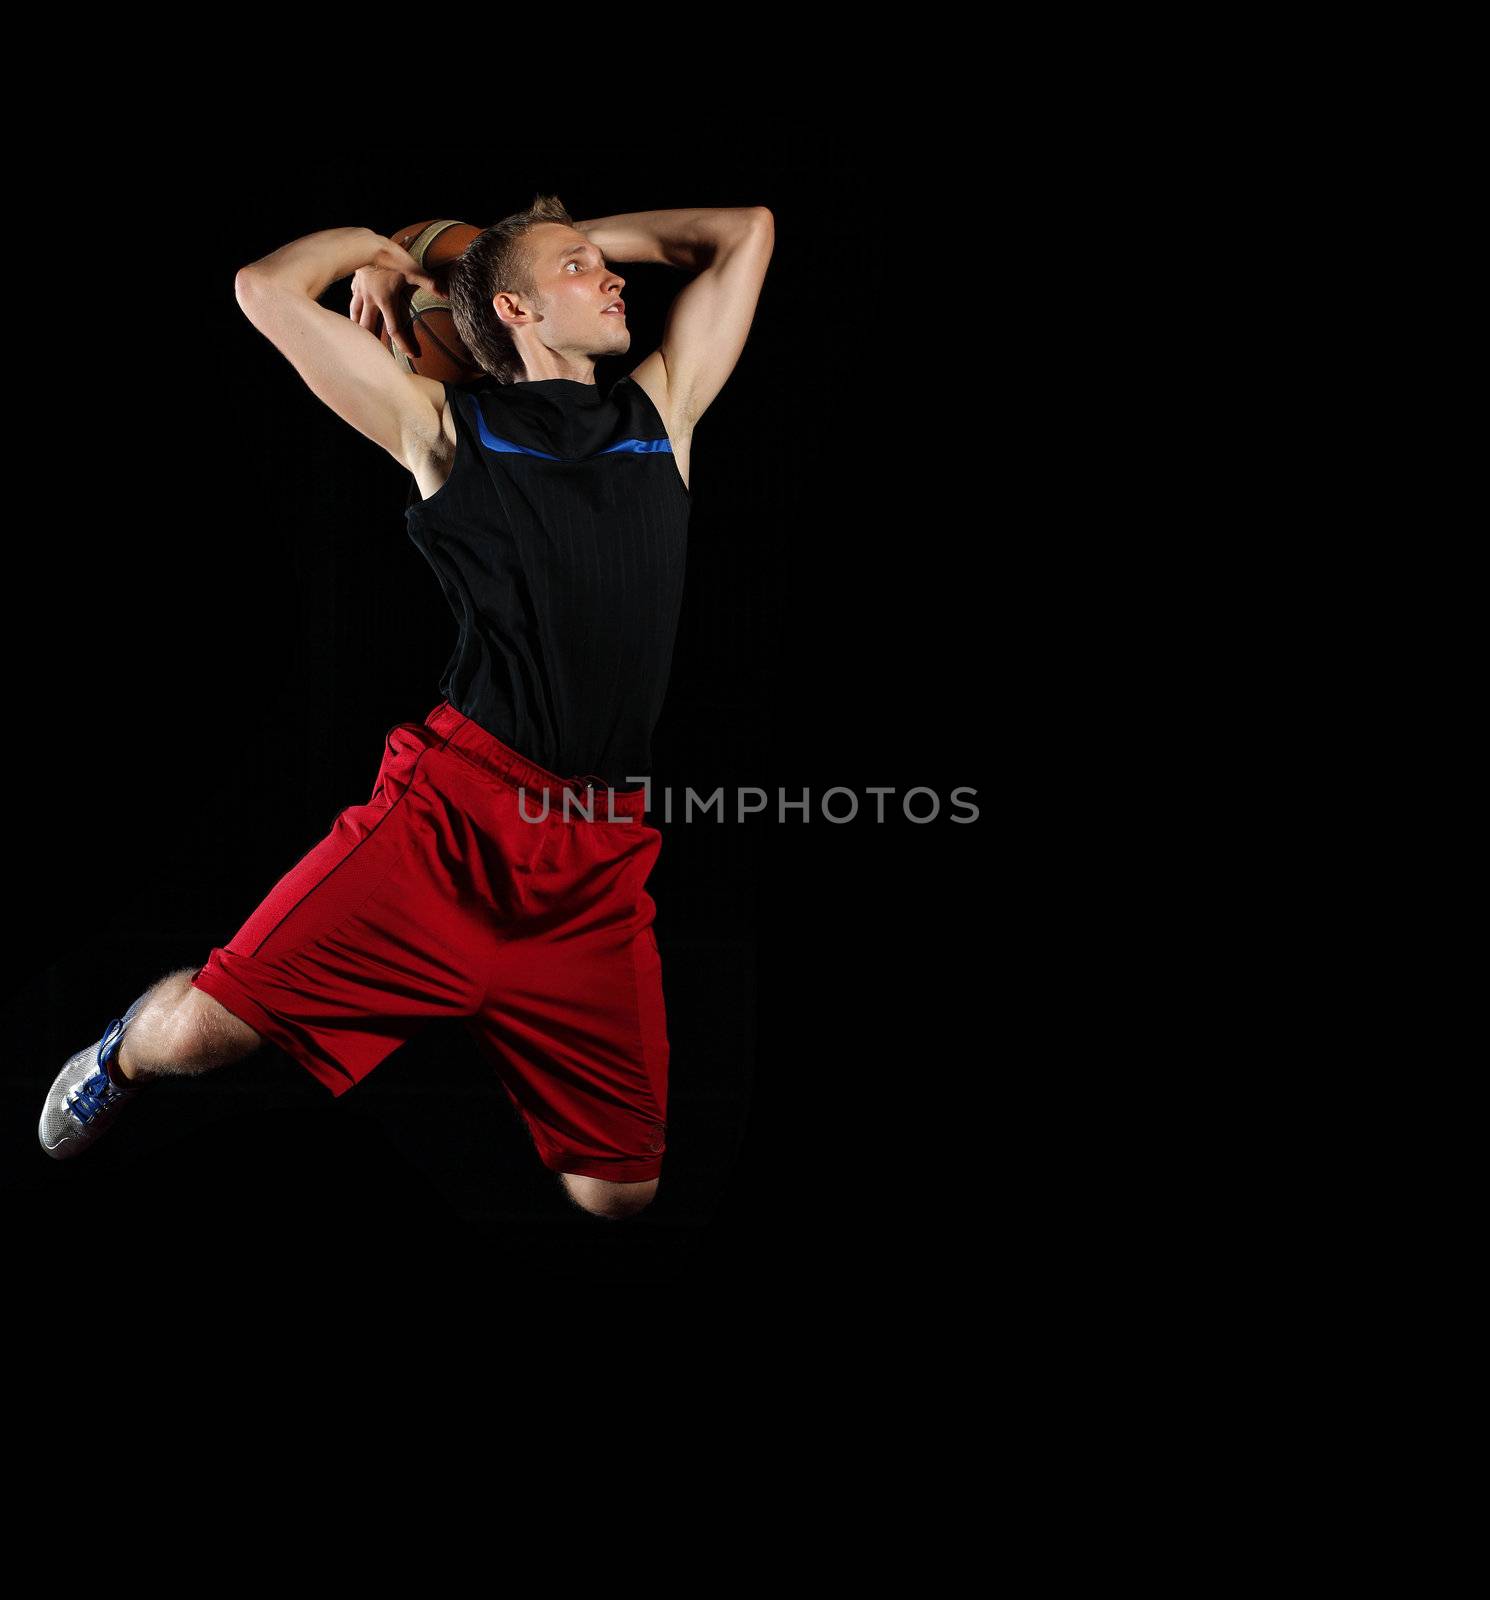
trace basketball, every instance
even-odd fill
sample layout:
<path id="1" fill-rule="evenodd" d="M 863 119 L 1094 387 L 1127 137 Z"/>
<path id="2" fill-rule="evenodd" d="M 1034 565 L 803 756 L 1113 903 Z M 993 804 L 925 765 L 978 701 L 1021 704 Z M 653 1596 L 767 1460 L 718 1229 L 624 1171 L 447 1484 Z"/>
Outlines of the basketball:
<path id="1" fill-rule="evenodd" d="M 411 359 L 395 346 L 386 325 L 381 332 L 381 340 L 404 369 L 430 379 L 454 383 L 470 382 L 482 375 L 482 369 L 461 341 L 447 299 L 416 286 L 409 290 L 407 338 L 418 354 Z M 424 221 L 393 233 L 389 237 L 412 256 L 441 286 L 445 272 L 481 230 L 459 221 Z"/>

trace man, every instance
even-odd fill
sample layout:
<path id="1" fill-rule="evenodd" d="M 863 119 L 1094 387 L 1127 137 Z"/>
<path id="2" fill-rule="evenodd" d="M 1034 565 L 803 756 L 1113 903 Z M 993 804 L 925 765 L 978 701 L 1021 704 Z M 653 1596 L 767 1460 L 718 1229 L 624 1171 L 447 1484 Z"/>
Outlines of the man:
<path id="1" fill-rule="evenodd" d="M 339 814 L 330 834 L 285 875 L 228 944 L 154 984 L 55 1077 L 38 1128 L 43 1149 L 60 1159 L 87 1149 L 152 1077 L 203 1072 L 243 1058 L 269 1038 L 340 1096 L 430 1020 L 458 1018 L 496 1069 L 545 1162 L 579 1208 L 611 1219 L 637 1213 L 655 1196 L 665 1147 L 668 1050 L 653 902 L 645 888 L 661 839 L 644 818 L 651 735 L 666 690 L 685 564 L 692 429 L 726 382 L 745 344 L 774 244 L 774 219 L 765 207 L 660 210 L 575 222 L 555 196 L 536 196 L 533 206 L 484 230 L 450 269 L 448 292 L 457 328 L 484 376 L 450 385 L 405 371 L 375 336 L 382 321 L 407 353 L 401 307 L 407 285 L 436 286 L 406 250 L 362 228 L 337 228 L 298 239 L 238 272 L 238 304 L 328 406 L 412 473 L 408 531 L 435 571 L 460 629 L 431 714 L 390 731 L 372 799 Z M 666 262 L 694 273 L 671 305 L 660 347 L 601 395 L 593 363 L 630 350 L 621 276 L 611 261 Z M 350 318 L 317 304 L 328 285 L 355 273 Z"/>

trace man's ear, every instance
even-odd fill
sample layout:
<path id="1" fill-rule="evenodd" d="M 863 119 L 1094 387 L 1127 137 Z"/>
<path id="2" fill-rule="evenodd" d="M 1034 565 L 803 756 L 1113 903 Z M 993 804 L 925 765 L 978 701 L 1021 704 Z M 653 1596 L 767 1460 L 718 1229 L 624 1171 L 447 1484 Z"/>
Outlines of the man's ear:
<path id="1" fill-rule="evenodd" d="M 525 323 L 532 318 L 520 299 L 507 291 L 500 291 L 493 296 L 492 304 L 494 312 L 505 323 Z"/>

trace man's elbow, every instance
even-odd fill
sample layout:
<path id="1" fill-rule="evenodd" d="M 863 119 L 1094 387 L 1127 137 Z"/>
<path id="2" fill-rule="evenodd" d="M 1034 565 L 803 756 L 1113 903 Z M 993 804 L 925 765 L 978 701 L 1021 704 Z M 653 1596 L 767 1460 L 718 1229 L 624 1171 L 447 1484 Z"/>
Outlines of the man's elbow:
<path id="1" fill-rule="evenodd" d="M 294 286 L 256 261 L 239 269 L 234 280 L 235 299 L 240 309 L 254 321 L 256 312 L 272 304 Z"/>
<path id="2" fill-rule="evenodd" d="M 247 312 L 254 299 L 263 289 L 265 278 L 261 269 L 252 263 L 239 269 L 234 280 L 234 292 L 236 301 L 240 308 Z"/>
<path id="3" fill-rule="evenodd" d="M 251 325 L 283 351 L 285 328 L 297 309 L 293 292 L 282 278 L 254 263 L 239 269 L 234 280 L 235 299 L 239 309 Z"/>
<path id="4" fill-rule="evenodd" d="M 769 248 L 774 241 L 774 216 L 766 206 L 742 206 L 732 208 L 723 222 L 709 255 L 709 261 L 717 261 L 721 255 L 748 249 Z"/>

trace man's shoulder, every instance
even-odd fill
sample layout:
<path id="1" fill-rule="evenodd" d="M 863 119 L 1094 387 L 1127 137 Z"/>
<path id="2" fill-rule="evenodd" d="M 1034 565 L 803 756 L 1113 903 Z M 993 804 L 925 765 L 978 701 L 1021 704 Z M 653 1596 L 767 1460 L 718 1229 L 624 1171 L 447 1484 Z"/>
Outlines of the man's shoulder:
<path id="1" fill-rule="evenodd" d="M 645 396 L 663 423 L 668 436 L 676 441 L 687 437 L 679 415 L 675 397 L 669 387 L 667 367 L 662 352 L 659 348 L 653 351 L 618 383 L 628 381 Z"/>

